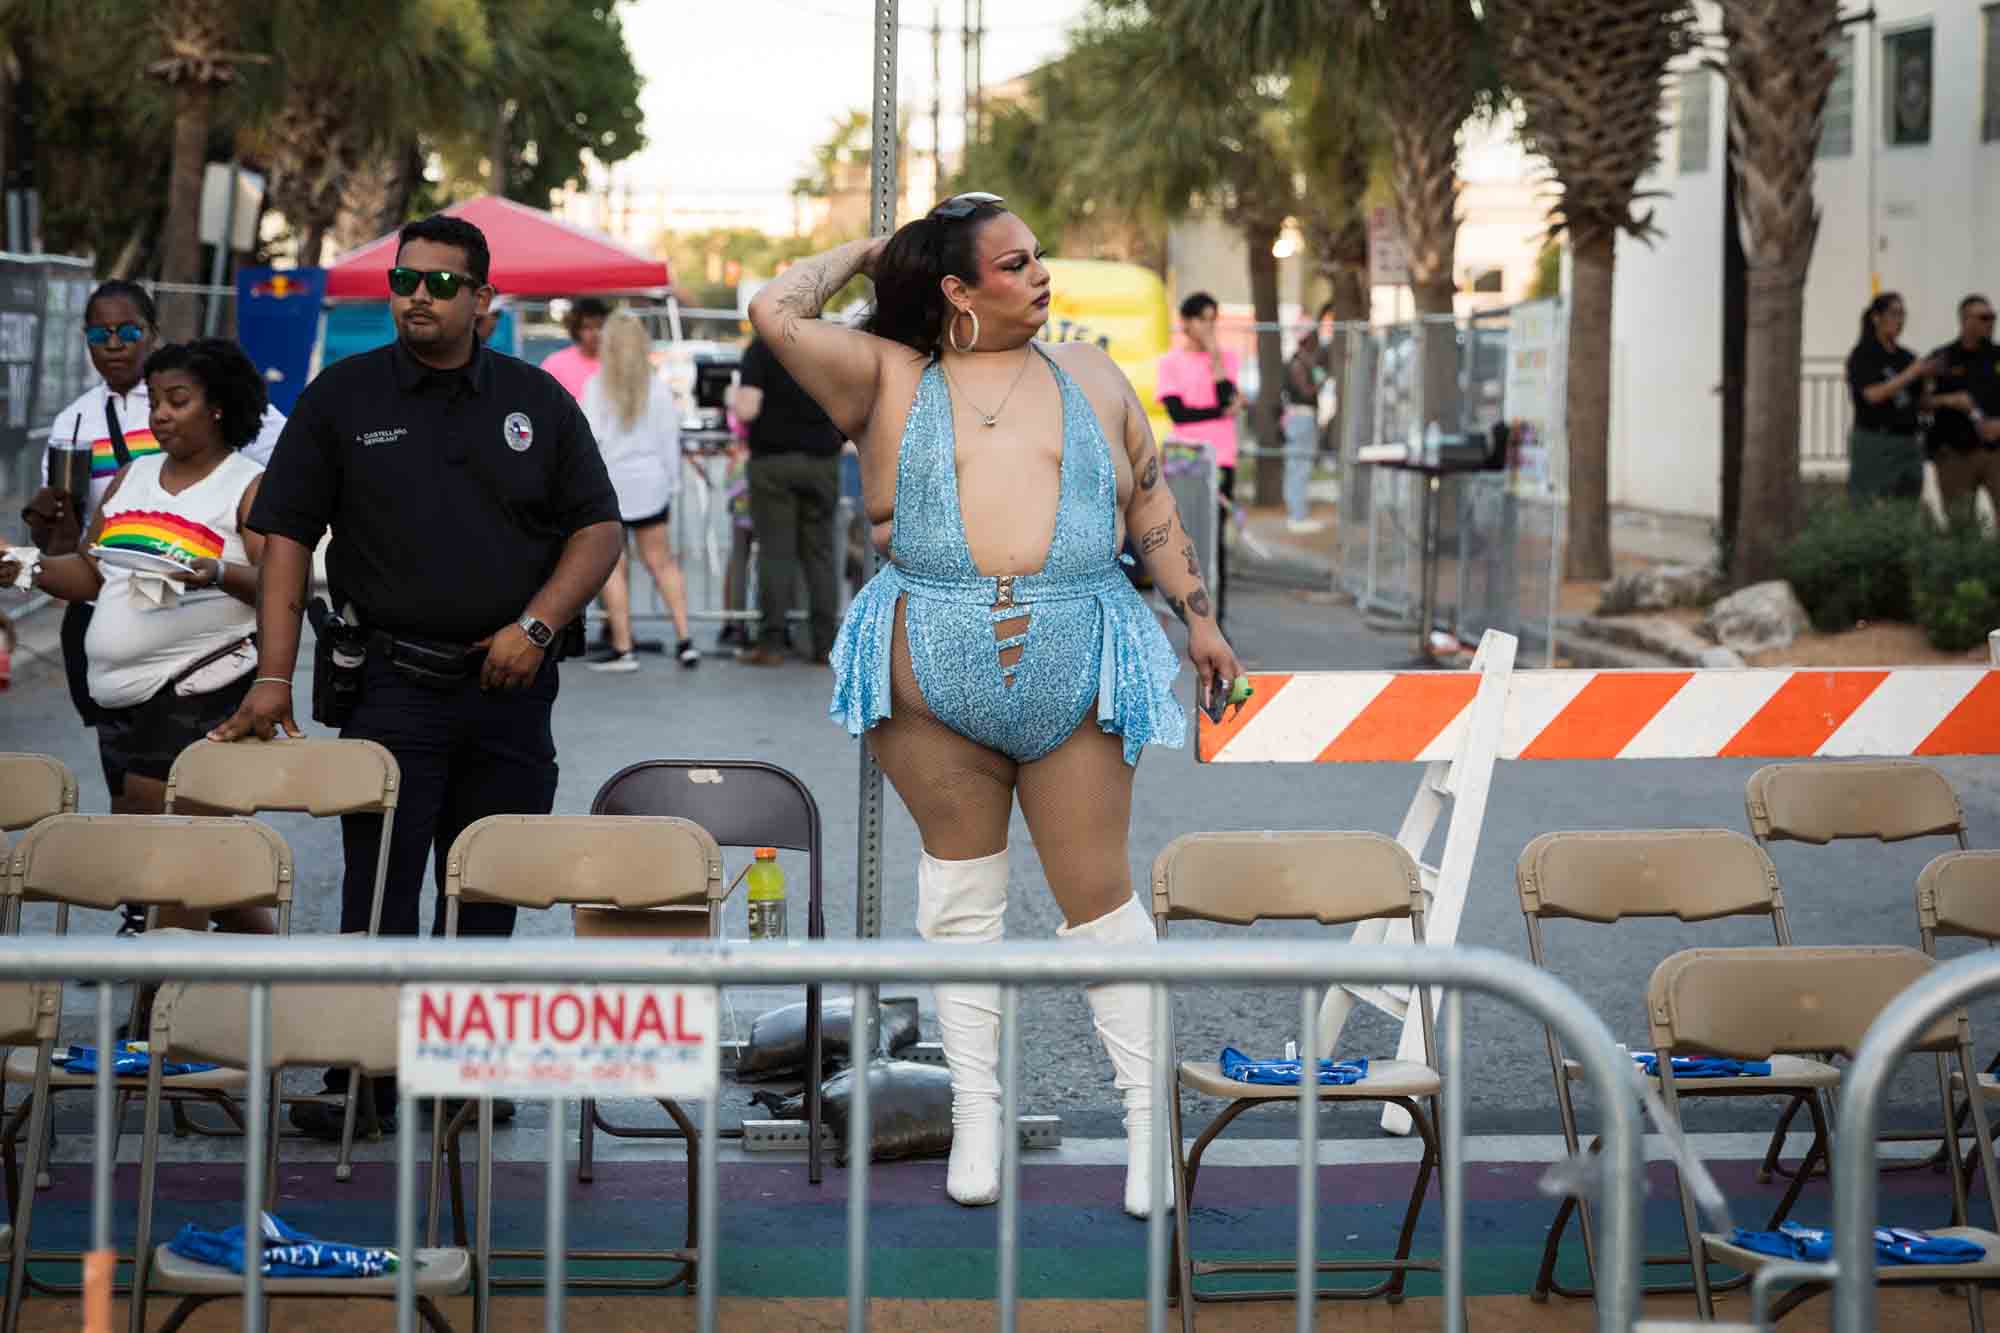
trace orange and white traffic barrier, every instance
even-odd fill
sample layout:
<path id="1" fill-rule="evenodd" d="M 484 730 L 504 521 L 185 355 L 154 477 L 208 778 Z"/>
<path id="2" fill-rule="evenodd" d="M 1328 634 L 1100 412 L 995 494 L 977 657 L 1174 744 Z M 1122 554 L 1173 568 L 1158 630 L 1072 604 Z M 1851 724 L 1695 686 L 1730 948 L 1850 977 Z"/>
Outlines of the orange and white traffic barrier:
<path id="1" fill-rule="evenodd" d="M 1469 671 L 1263 673 L 1252 676 L 1253 695 L 1218 724 L 1198 712 L 1197 754 L 1202 763 L 1422 763 L 1425 769 L 1396 838 L 1417 860 L 1430 903 L 1426 939 L 1437 946 L 1456 942 L 1497 760 L 1559 760 L 1944 756 L 2000 754 L 2000 631 L 1992 637 L 1991 666 L 1873 669 L 1513 670 L 1517 641 L 1489 630 Z M 1319 1055 L 1329 1055 L 1353 1004 L 1368 1003 L 1404 1023 L 1398 1059 L 1422 1058 L 1421 1031 L 1406 987 L 1334 986 L 1321 1007 Z M 1365 922 L 1353 932 L 1356 942 L 1408 942 L 1407 924 Z M 1447 823 L 1441 854 L 1433 865 L 1423 858 L 1440 819 Z M 1408 1132 L 1408 1115 L 1390 1106 L 1382 1121 L 1392 1132 Z"/>
<path id="2" fill-rule="evenodd" d="M 1527 760 L 1944 756 L 2000 753 L 2000 669 L 1947 667 L 1878 669 L 1604 670 L 1518 670 L 1509 676 L 1497 758 Z M 1481 672 L 1296 672 L 1252 675 L 1252 699 L 1218 725 L 1199 714 L 1199 756 L 1203 762 L 1417 762 L 1452 759 L 1463 742 Z"/>

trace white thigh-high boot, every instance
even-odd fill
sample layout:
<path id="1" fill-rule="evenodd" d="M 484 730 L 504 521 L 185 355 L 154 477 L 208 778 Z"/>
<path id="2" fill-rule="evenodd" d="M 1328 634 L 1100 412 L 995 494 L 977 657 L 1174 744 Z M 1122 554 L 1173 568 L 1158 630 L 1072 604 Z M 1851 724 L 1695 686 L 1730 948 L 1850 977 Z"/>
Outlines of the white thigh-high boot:
<path id="1" fill-rule="evenodd" d="M 1098 1034 L 1113 1064 L 1115 1084 L 1124 1098 L 1128 1161 L 1123 1208 L 1128 1214 L 1142 1219 L 1150 1215 L 1152 1174 L 1157 1168 L 1153 1138 L 1153 1017 L 1150 990 L 1147 986 L 1102 984 L 1086 987 Z M 1158 938 L 1151 916 L 1136 898 L 1128 898 L 1120 907 L 1096 920 L 1058 930 L 1058 937 L 1080 939 L 1112 949 L 1150 945 Z"/>
<path id="2" fill-rule="evenodd" d="M 1001 1147 L 1001 1113 L 998 1075 L 1000 1006 L 997 985 L 937 984 L 933 989 L 941 1037 L 953 1088 L 953 1133 L 947 1180 L 948 1196 L 965 1206 L 989 1205 L 998 1200 Z M 963 945 L 1001 940 L 1008 887 L 1007 850 L 989 856 L 972 860 L 944 861 L 925 853 L 920 858 L 918 880 L 918 932 L 928 942 Z"/>

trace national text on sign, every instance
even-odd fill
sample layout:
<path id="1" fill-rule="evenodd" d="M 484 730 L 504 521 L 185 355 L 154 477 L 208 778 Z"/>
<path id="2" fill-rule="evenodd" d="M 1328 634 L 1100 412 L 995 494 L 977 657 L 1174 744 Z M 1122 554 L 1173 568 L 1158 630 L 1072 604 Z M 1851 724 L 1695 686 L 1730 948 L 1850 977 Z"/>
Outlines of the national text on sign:
<path id="1" fill-rule="evenodd" d="M 664 1008 L 656 994 L 645 991 L 634 1004 L 629 993 L 614 991 L 558 992 L 550 996 L 538 990 L 519 990 L 485 993 L 424 992 L 418 1004 L 418 1041 L 461 1044 L 470 1042 L 507 1043 L 582 1042 L 593 1046 L 624 1045 L 650 1040 L 670 1044 L 696 1045 L 706 1040 L 706 1034 L 689 1030 L 684 994 L 675 993 Z"/>

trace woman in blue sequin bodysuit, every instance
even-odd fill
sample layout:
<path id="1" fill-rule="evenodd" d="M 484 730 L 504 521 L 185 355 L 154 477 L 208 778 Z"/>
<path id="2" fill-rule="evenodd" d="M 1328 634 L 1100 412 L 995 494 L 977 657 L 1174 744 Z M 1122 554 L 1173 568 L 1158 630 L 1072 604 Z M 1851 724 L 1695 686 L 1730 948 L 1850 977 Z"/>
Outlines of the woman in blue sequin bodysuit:
<path id="1" fill-rule="evenodd" d="M 1123 374 L 1095 344 L 1037 342 L 1048 315 L 1049 276 L 1031 230 L 992 195 L 959 195 L 884 241 L 856 242 L 793 265 L 752 301 L 750 319 L 786 367 L 859 447 L 869 520 L 889 525 L 888 564 L 855 599 L 834 649 L 832 716 L 867 741 L 921 830 L 917 930 L 934 943 L 975 944 L 1002 938 L 1008 887 L 1007 831 L 1016 798 L 1066 925 L 1057 934 L 1115 951 L 1152 942 L 1152 914 L 1133 897 L 1127 852 L 1134 764 L 1145 744 L 1184 745 L 1188 717 L 1171 690 L 1180 666 L 1164 633 L 1117 563 L 1127 530 L 1169 608 L 1185 623 L 1200 699 L 1239 673 L 1167 486 L 1144 410 Z M 939 984 L 935 1002 L 954 1091 L 954 1135 L 946 1187 L 953 1199 L 974 1206 L 999 1196 L 998 987 Z M 1126 1212 L 1146 1217 L 1151 1201 L 1152 1011 L 1145 987 L 1098 985 L 1087 993 L 1127 1111 Z M 819 319 L 824 302 L 859 272 L 875 280 L 876 305 L 859 329 Z"/>

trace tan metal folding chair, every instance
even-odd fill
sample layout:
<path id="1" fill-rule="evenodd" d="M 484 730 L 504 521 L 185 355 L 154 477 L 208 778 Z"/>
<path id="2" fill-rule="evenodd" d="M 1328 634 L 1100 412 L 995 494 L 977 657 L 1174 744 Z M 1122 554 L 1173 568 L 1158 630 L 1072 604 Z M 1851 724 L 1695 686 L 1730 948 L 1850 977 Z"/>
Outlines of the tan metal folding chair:
<path id="1" fill-rule="evenodd" d="M 1329 927 L 1372 919 L 1409 919 L 1416 944 L 1423 943 L 1425 904 L 1416 863 L 1396 841 L 1373 832 L 1206 832 L 1180 836 L 1159 853 L 1152 870 L 1152 911 L 1161 937 L 1176 920 L 1247 926 L 1270 920 L 1313 920 Z M 1188 1221 L 1200 1163 L 1211 1142 L 1237 1117 L 1255 1106 L 1297 1107 L 1298 1093 L 1294 1087 L 1246 1084 L 1224 1076 L 1217 1060 L 1179 1060 L 1171 1115 L 1175 1174 L 1175 1289 L 1181 1297 L 1183 1328 L 1193 1329 L 1193 1302 L 1289 1299 L 1296 1293 L 1296 1260 L 1200 1260 L 1191 1253 Z M 1410 1258 L 1410 1246 L 1430 1179 L 1440 1162 L 1436 1104 L 1442 1088 L 1434 1051 L 1428 987 L 1418 987 L 1426 1053 L 1423 1063 L 1371 1059 L 1366 1078 L 1348 1086 L 1318 1086 L 1320 1101 L 1345 1104 L 1389 1103 L 1408 1111 L 1425 1146 L 1392 1258 L 1315 1260 L 1318 1272 L 1383 1272 L 1387 1276 L 1367 1287 L 1320 1287 L 1320 1296 L 1333 1299 L 1401 1298 L 1408 1271 L 1440 1271 L 1440 1260 Z M 1221 1099 L 1228 1104 L 1183 1152 L 1182 1090 Z M 1286 1286 L 1252 1290 L 1201 1291 L 1196 1277 L 1233 1273 L 1288 1274 Z"/>
<path id="2" fill-rule="evenodd" d="M 276 907 L 278 934 L 289 929 L 293 881 L 293 858 L 282 836 L 267 825 L 237 818 L 65 814 L 44 819 L 27 832 L 16 847 L 7 884 L 9 921 L 18 921 L 21 903 L 41 901 L 112 912 L 125 903 L 209 912 L 238 908 Z M 46 1124 L 46 1102 L 57 1093 L 92 1089 L 95 1076 L 54 1070 L 52 1035 L 31 1051 L 21 1047 L 11 1052 L 6 1065 L 9 1078 L 33 1077 L 33 1092 L 10 1118 L 0 1142 L 16 1139 L 24 1115 Z M 4 1327 L 12 1327 L 28 1278 L 27 1259 L 34 1190 L 22 1187 L 11 1202 L 16 1220 Z M 239 1071 L 220 1070 L 175 1077 L 171 1095 L 215 1103 L 240 1128 L 242 1119 L 230 1096 L 246 1086 Z M 31 1129 L 26 1179 L 32 1181 L 39 1167 L 43 1138 Z M 135 1076 L 116 1079 L 120 1098 L 143 1093 L 147 1080 Z"/>
<path id="3" fill-rule="evenodd" d="M 22 831 L 50 815 L 75 812 L 78 802 L 77 779 L 65 763 L 51 756 L 29 753 L 0 753 L 0 832 Z M 67 930 L 67 906 L 58 906 L 57 932 Z M 11 934 L 17 927 L 16 921 L 0 922 L 0 930 Z M 4 1098 L 5 1076 L 0 1070 L 0 1098 Z"/>
<path id="4" fill-rule="evenodd" d="M 243 1274 L 187 1258 L 152 1242 L 158 1171 L 162 1091 L 161 1060 L 212 1061 L 240 1071 L 249 1066 L 248 987 L 230 985 L 171 983 L 163 986 L 154 1004 L 150 1040 L 156 1058 L 146 1079 L 146 1110 L 131 1315 L 131 1333 L 144 1333 L 147 1299 L 155 1293 L 180 1298 L 166 1326 L 173 1329 L 204 1303 L 242 1297 Z M 267 1065 L 273 1079 L 286 1067 L 347 1066 L 375 1075 L 392 1075 L 397 1068 L 399 989 L 393 986 L 275 985 L 270 988 Z M 464 1248 L 420 1248 L 413 1257 L 418 1312 L 428 1326 L 450 1333 L 436 1300 L 463 1294 L 472 1286 L 472 1258 Z M 262 1288 L 267 1299 L 319 1298 L 395 1300 L 397 1279 L 394 1274 L 380 1277 L 266 1277 Z M 272 1098 L 266 1179 L 275 1195 L 277 1179 L 277 1100 Z M 219 1209 L 221 1226 L 240 1223 L 242 1210 L 233 1204 Z M 342 1021 L 328 1024 L 326 1014 L 338 1012 Z M 475 1313 L 475 1324 L 483 1327 L 483 1307 Z M 363 1238 L 339 1237 L 342 1242 L 367 1243 Z"/>
<path id="5" fill-rule="evenodd" d="M 379 933 L 390 846 L 400 786 L 400 769 L 392 753 L 378 743 L 363 739 L 289 738 L 265 742 L 251 741 L 223 744 L 201 739 L 181 752 L 170 770 L 165 793 L 165 812 L 174 813 L 177 801 L 199 803 L 203 812 L 247 816 L 270 811 L 301 812 L 320 819 L 353 814 L 380 814 L 382 818 L 368 935 Z M 364 1107 L 362 1130 L 372 1138 L 380 1137 L 380 1124 L 373 1098 L 345 1096 L 344 1122 L 335 1178 L 344 1182 L 351 1177 L 352 1147 L 357 1129 L 357 1107 Z M 361 1085 L 350 1077 L 349 1090 Z"/>
<path id="6" fill-rule="evenodd" d="M 455 936 L 462 901 L 501 903 L 524 909 L 597 904 L 626 911 L 705 904 L 710 938 L 720 938 L 725 893 L 720 847 L 701 826 L 681 818 L 640 816 L 499 816 L 479 819 L 461 833 L 448 853 L 445 883 L 447 937 Z M 688 1144 L 687 1223 L 685 1244 L 677 1249 L 570 1250 L 572 1259 L 673 1264 L 675 1270 L 662 1277 L 571 1278 L 569 1285 L 661 1289 L 684 1284 L 693 1292 L 698 1243 L 697 1210 L 699 1131 L 677 1102 L 662 1098 L 660 1102 Z M 476 1223 L 476 1264 L 480 1303 L 490 1285 L 538 1285 L 538 1280 L 517 1279 L 497 1284 L 491 1278 L 492 1258 L 541 1258 L 540 1249 L 498 1251 L 491 1248 L 490 1183 L 492 1156 L 491 1100 L 480 1100 L 478 1106 L 482 1210 Z M 449 1155 L 457 1242 L 466 1243 L 457 1143 L 475 1103 L 468 1103 L 434 1139 L 430 1214 L 433 1242 L 438 1224 L 439 1143 Z M 436 1107 L 433 1124 L 443 1123 L 442 1107 Z M 563 1152 L 561 1143 L 550 1143 L 550 1152 Z"/>
<path id="7" fill-rule="evenodd" d="M 78 785 L 74 774 L 63 762 L 51 756 L 28 753 L 0 753 L 0 831 L 12 832 L 25 829 L 49 815 L 75 812 L 78 800 Z"/>
<path id="8" fill-rule="evenodd" d="M 1908 759 L 1834 760 L 1792 762 L 1763 766 L 1746 782 L 1746 813 L 1752 833 L 1761 845 L 1786 840 L 1821 846 L 1836 840 L 1872 839 L 1888 844 L 1928 836 L 1952 836 L 1963 851 L 1969 844 L 1962 808 L 1948 780 L 1934 768 Z M 1779 1160 L 1779 1151 L 1799 1106 L 1796 1101 L 1781 1114 L 1758 1174 L 1759 1181 L 1791 1173 Z M 1883 1141 L 1909 1141 L 1923 1136 L 1893 1130 L 1883 1135 Z M 1888 1170 L 1919 1169 L 1929 1163 L 1919 1159 L 1890 1164 Z"/>
<path id="9" fill-rule="evenodd" d="M 1990 946 L 2000 944 L 2000 851 L 1957 851 L 1943 854 L 1928 863 L 1918 877 L 1916 891 L 1921 947 L 1926 954 L 1935 957 L 1939 938 L 1956 937 L 1978 939 Z M 1976 1077 L 1981 1095 L 1990 1101 L 2000 1097 L 2000 1056 Z M 1970 1108 L 1962 1105 L 1954 1109 L 1953 1118 L 1962 1128 Z M 1962 1089 L 1962 1081 L 1954 1077 L 1954 1086 Z"/>
<path id="10" fill-rule="evenodd" d="M 1548 832 L 1531 841 L 1517 860 L 1517 886 L 1533 964 L 1551 972 L 1544 923 L 1555 919 L 1610 926 L 1624 919 L 1673 917 L 1687 924 L 1758 915 L 1769 918 L 1777 946 L 1791 945 L 1783 894 L 1770 858 L 1750 838 L 1727 829 Z M 1838 1071 L 1826 1062 L 1788 1057 L 1775 1058 L 1771 1075 L 1678 1080 L 1682 1097 L 1804 1096 L 1838 1085 Z M 1568 1287 L 1557 1279 L 1555 1270 L 1571 1215 L 1579 1216 L 1587 1263 L 1594 1284 L 1594 1243 L 1589 1207 L 1571 1196 L 1561 1202 L 1546 1239 L 1531 1298 L 1544 1302 L 1551 1291 L 1569 1298 L 1589 1299 L 1592 1287 Z M 1545 1040 L 1562 1131 L 1571 1156 L 1581 1149 L 1573 1086 L 1584 1079 L 1581 1065 L 1565 1056 L 1555 1032 L 1545 1026 Z M 1803 1186 L 1804 1176 L 1795 1179 L 1772 1214 L 1768 1225 L 1776 1226 L 1789 1212 Z M 1688 1252 L 1646 1256 L 1647 1265 L 1681 1266 L 1690 1262 Z M 1824 1107 L 1812 1104 L 1818 1151 L 1824 1151 Z M 1692 1290 L 1687 1283 L 1648 1288 L 1659 1293 Z"/>
<path id="11" fill-rule="evenodd" d="M 1835 1053 L 1852 1058 L 1873 1021 L 1936 964 L 1919 950 L 1901 947 L 1683 950 L 1660 963 L 1649 982 L 1647 1006 L 1652 1043 L 1664 1061 L 1674 1054 L 1760 1059 L 1786 1053 Z M 1987 1258 L 1973 1264 L 1878 1266 L 1876 1281 L 1900 1285 L 1964 1285 L 1973 1329 L 1984 1329 L 1980 1285 L 2000 1280 L 2000 1234 L 1961 1226 L 1931 1229 L 1931 1234 L 1968 1240 L 1984 1246 Z M 1940 1018 L 1911 1049 L 1937 1055 L 1939 1095 L 1951 1169 L 1955 1217 L 1964 1218 L 1967 1188 L 1950 1103 L 1946 1056 L 1956 1057 L 1962 1075 L 1973 1071 L 1968 1019 L 1963 1010 Z M 1731 1242 L 1726 1234 L 1700 1232 L 1692 1196 L 1682 1181 L 1681 1208 L 1690 1250 L 1748 1273 L 1775 1261 Z M 1976 1141 L 1987 1165 L 1988 1197 L 2000 1199 L 2000 1183 L 1993 1168 L 1991 1130 L 1981 1099 L 1972 1100 Z M 1697 1305 L 1704 1320 L 1715 1316 L 1706 1263 L 1694 1267 Z M 1772 1308 L 1774 1319 L 1828 1287 L 1809 1283 L 1787 1293 Z M 1664 1107 L 1678 1125 L 1682 1079 L 1666 1078 L 1660 1085 Z M 1813 1165 L 1810 1153 L 1800 1174 Z"/>
<path id="12" fill-rule="evenodd" d="M 60 1018 L 61 986 L 49 983 L 0 982 L 0 1046 L 31 1046 L 55 1039 Z M 5 1143 L 4 1165 L 9 1203 L 21 1196 L 21 1173 L 13 1139 Z M 29 1127 L 32 1145 L 46 1142 L 46 1102 L 36 1109 Z M 0 1243 L 11 1254 L 15 1227 L 12 1222 L 0 1227 Z M 36 1158 L 39 1150 L 31 1148 L 30 1159 Z"/>
<path id="13" fill-rule="evenodd" d="M 1784 839 L 1822 845 L 1835 840 L 1872 838 L 1887 843 L 1927 836 L 1954 836 L 1962 850 L 1968 846 L 1962 809 L 1948 781 L 1936 769 L 1912 760 L 1888 760 L 1791 762 L 1764 766 L 1753 773 L 1746 783 L 1746 808 L 1751 830 L 1761 845 Z"/>

